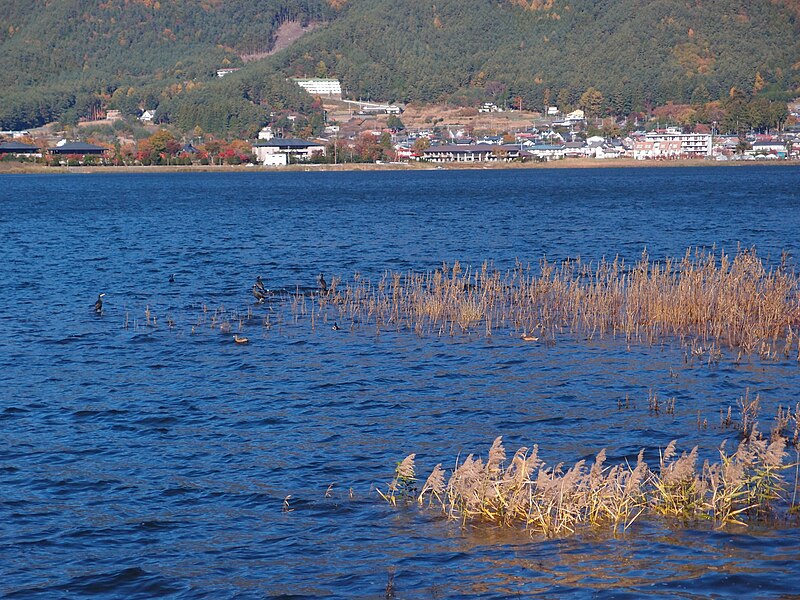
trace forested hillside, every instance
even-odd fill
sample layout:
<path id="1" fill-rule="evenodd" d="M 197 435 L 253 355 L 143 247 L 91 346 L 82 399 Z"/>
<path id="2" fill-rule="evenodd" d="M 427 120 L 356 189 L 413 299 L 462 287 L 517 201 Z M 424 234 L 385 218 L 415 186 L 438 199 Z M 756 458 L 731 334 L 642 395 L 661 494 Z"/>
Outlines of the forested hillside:
<path id="1" fill-rule="evenodd" d="M 279 25 L 288 20 L 321 22 L 333 18 L 336 14 L 324 0 L 44 0 L 3 0 L 0 12 L 0 129 L 27 127 L 60 118 L 68 121 L 91 115 L 101 108 L 113 107 L 132 114 L 144 107 L 153 108 L 174 96 L 215 81 L 218 68 L 243 65 L 242 57 L 268 50 Z M 240 98 L 227 101 L 228 111 L 253 111 L 256 107 Z"/>
<path id="2" fill-rule="evenodd" d="M 800 86 L 800 28 L 797 1 L 695 0 L 680 3 L 669 0 L 511 0 L 501 3 L 485 0 L 362 0 L 353 4 L 347 14 L 317 35 L 303 40 L 280 57 L 277 67 L 290 74 L 305 74 L 323 70 L 342 79 L 348 89 L 361 96 L 401 101 L 455 99 L 465 104 L 483 99 L 509 102 L 520 96 L 526 106 L 575 103 L 587 88 L 594 87 L 622 110 L 656 104 L 727 97 L 732 86 L 744 92 L 781 93 Z"/>
<path id="3" fill-rule="evenodd" d="M 159 117 L 186 129 L 198 126 L 207 131 L 241 133 L 264 123 L 274 111 L 289 110 L 309 114 L 315 110 L 310 97 L 285 79 L 289 76 L 327 76 L 339 78 L 350 96 L 395 101 L 447 101 L 472 106 L 488 100 L 542 110 L 547 105 L 576 106 L 589 89 L 605 111 L 622 114 L 672 102 L 700 103 L 731 96 L 731 87 L 746 96 L 784 99 L 800 91 L 800 2 L 794 0 L 489 0 L 119 0 L 4 0 L 0 18 L 0 129 L 27 127 L 55 119 L 68 122 L 106 107 L 132 114 L 144 107 L 159 108 Z M 287 20 L 327 23 L 276 55 L 245 64 L 241 56 L 261 54 L 271 47 L 276 28 Z M 244 66 L 238 73 L 217 80 L 215 70 L 227 66 Z"/>

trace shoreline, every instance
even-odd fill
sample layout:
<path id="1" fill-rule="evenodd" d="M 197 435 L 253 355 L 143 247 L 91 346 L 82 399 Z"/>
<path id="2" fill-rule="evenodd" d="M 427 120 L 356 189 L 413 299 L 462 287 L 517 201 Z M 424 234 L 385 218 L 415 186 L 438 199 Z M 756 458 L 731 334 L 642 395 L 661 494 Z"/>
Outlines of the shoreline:
<path id="1" fill-rule="evenodd" d="M 467 170 L 567 169 L 645 168 L 706 167 L 775 166 L 800 166 L 800 161 L 794 160 L 750 161 L 746 160 L 730 161 L 720 161 L 689 159 L 667 160 L 636 160 L 631 158 L 613 159 L 568 158 L 548 162 L 512 163 L 479 162 L 471 163 L 425 163 L 419 162 L 395 163 L 300 164 L 277 167 L 234 165 L 212 165 L 100 166 L 54 167 L 30 163 L 0 162 L 0 174 L 66 174 L 125 173 L 202 173 L 206 172 L 235 173 L 330 172 L 375 171 L 412 171 Z"/>

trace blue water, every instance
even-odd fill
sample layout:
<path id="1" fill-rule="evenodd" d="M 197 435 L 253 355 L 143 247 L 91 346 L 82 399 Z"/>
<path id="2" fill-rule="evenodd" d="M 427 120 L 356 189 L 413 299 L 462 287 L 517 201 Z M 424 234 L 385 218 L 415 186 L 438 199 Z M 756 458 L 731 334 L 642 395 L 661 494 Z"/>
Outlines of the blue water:
<path id="1" fill-rule="evenodd" d="M 517 332 L 435 337 L 366 328 L 331 330 L 329 320 L 292 312 L 290 298 L 253 306 L 250 286 L 259 273 L 272 289 L 308 293 L 317 276 L 378 278 L 387 270 L 425 271 L 456 260 L 475 267 L 488 260 L 501 270 L 541 259 L 621 257 L 636 261 L 644 249 L 656 260 L 698 246 L 733 252 L 749 245 L 774 263 L 785 250 L 796 267 L 800 249 L 800 168 L 765 167 L 335 173 L 0 175 L 0 595 L 19 598 L 134 597 L 215 598 L 309 597 L 384 598 L 391 579 L 396 598 L 503 597 L 741 597 L 743 590 L 756 598 L 798 593 L 800 530 L 796 523 L 714 531 L 707 526 L 643 519 L 621 536 L 600 529 L 553 541 L 512 529 L 461 526 L 430 510 L 388 507 L 374 489 L 386 489 L 397 461 L 414 451 L 423 477 L 437 463 L 452 464 L 459 453 L 486 453 L 496 435 L 503 435 L 507 450 L 538 443 L 544 461 L 573 463 L 607 448 L 610 462 L 631 459 L 644 447 L 651 460 L 673 438 L 686 450 L 698 443 L 708 457 L 733 432 L 719 428 L 719 415 L 746 392 L 761 394 L 764 429 L 779 405 L 795 405 L 800 387 L 798 361 L 721 360 L 718 366 L 688 362 L 678 344 L 628 346 L 619 340 L 561 337 L 553 347 L 520 343 Z M 648 392 L 676 400 L 675 415 L 652 415 L 648 409 Z M 243 315 L 225 335 L 209 325 L 213 311 Z M 102 317 L 91 309 L 100 291 L 106 293 Z M 246 346 L 231 343 L 236 332 L 251 339 Z M 710 427 L 697 428 L 698 414 Z"/>

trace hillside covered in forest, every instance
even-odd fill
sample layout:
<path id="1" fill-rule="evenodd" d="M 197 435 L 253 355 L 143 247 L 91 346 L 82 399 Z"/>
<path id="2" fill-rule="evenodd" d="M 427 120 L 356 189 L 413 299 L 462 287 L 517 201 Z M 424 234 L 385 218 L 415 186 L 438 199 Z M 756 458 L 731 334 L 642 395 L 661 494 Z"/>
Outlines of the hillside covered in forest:
<path id="1" fill-rule="evenodd" d="M 784 100 L 800 91 L 800 3 L 796 0 L 694 0 L 677 3 L 670 0 L 254 0 L 63 0 L 59 2 L 6 0 L 0 19 L 0 129 L 26 127 L 57 119 L 68 121 L 87 116 L 99 108 L 116 108 L 131 115 L 143 108 L 158 108 L 160 118 L 181 127 L 242 134 L 269 120 L 272 113 L 289 110 L 309 114 L 318 109 L 310 97 L 285 78 L 293 76 L 338 77 L 349 96 L 399 102 L 449 102 L 473 107 L 485 101 L 543 110 L 546 105 L 576 105 L 588 89 L 601 93 L 604 111 L 621 115 L 672 102 L 702 103 L 730 96 L 732 88 L 748 96 Z M 266 57 L 279 26 L 287 21 L 321 24 L 286 49 Z M 230 66 L 242 69 L 224 78 L 216 78 L 216 69 Z"/>
<path id="2" fill-rule="evenodd" d="M 335 17 L 335 11 L 323 0 L 57 0 L 4 0 L 0 15 L 0 129 L 13 129 L 32 126 L 59 119 L 74 121 L 81 117 L 89 117 L 106 108 L 115 108 L 129 114 L 139 114 L 143 108 L 153 108 L 174 97 L 216 82 L 216 71 L 221 68 L 242 66 L 247 60 L 263 56 L 272 48 L 280 24 L 293 20 L 303 24 L 323 22 Z M 238 98 L 217 98 L 218 110 L 247 119 L 262 113 L 251 103 L 244 102 L 240 94 Z M 275 94 L 300 108 L 307 99 L 281 78 L 271 84 Z"/>

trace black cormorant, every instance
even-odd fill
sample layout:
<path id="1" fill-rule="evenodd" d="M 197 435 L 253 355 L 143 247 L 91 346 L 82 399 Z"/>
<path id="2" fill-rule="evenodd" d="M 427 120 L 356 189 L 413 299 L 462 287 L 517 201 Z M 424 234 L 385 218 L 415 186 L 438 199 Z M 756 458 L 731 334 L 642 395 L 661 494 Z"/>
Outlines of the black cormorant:
<path id="1" fill-rule="evenodd" d="M 254 284 L 252 288 L 252 292 L 254 297 L 258 303 L 263 303 L 265 299 L 265 295 L 259 288 L 257 284 Z"/>
<path id="2" fill-rule="evenodd" d="M 328 286 L 326 281 L 325 281 L 323 273 L 320 273 L 318 277 L 318 282 L 320 289 L 322 293 L 327 293 L 328 291 Z"/>
<path id="3" fill-rule="evenodd" d="M 105 293 L 100 293 L 94 305 L 94 309 L 97 314 L 102 314 L 103 302 L 102 298 L 105 296 Z"/>
<path id="4" fill-rule="evenodd" d="M 256 279 L 256 281 L 255 286 L 263 293 L 267 292 L 263 283 L 262 278 L 259 274 Z"/>

